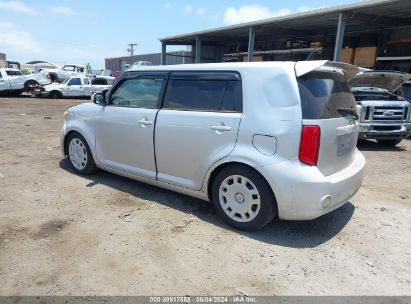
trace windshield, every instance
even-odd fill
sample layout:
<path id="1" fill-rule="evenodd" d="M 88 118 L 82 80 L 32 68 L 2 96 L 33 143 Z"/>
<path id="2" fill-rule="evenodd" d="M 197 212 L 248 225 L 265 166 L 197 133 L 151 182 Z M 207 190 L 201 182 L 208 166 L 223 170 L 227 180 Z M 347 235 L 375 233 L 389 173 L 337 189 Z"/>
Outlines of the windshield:
<path id="1" fill-rule="evenodd" d="M 75 70 L 75 66 L 64 66 L 62 69 L 62 70 L 67 71 L 69 71 L 74 72 Z"/>

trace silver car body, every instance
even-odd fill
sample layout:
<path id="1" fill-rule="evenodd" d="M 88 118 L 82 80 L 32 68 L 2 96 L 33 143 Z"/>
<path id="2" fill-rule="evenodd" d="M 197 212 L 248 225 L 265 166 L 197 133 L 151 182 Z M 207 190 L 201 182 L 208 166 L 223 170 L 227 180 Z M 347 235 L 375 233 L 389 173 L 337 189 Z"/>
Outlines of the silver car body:
<path id="1" fill-rule="evenodd" d="M 243 108 L 241 113 L 188 111 L 180 111 L 162 108 L 154 109 L 101 106 L 90 102 L 70 109 L 61 132 L 62 155 L 69 132 L 76 131 L 83 135 L 89 145 L 97 166 L 104 170 L 210 201 L 209 183 L 214 171 L 221 166 L 230 163 L 239 163 L 252 167 L 264 177 L 274 192 L 277 201 L 279 218 L 290 220 L 306 220 L 315 218 L 331 211 L 346 203 L 361 186 L 365 161 L 363 156 L 356 148 L 358 125 L 349 117 L 341 117 L 334 119 L 303 120 L 301 103 L 297 78 L 317 69 L 330 70 L 342 74 L 349 78 L 358 73 L 357 69 L 349 65 L 322 61 L 306 62 L 278 62 L 184 65 L 138 68 L 133 72 L 205 71 L 209 72 L 228 71 L 236 72 L 241 76 Z M 321 126 L 321 142 L 317 166 L 304 165 L 299 160 L 299 149 L 303 124 Z M 330 199 L 330 203 L 324 206 L 325 198 Z M 338 147 L 343 143 L 347 148 Z"/>

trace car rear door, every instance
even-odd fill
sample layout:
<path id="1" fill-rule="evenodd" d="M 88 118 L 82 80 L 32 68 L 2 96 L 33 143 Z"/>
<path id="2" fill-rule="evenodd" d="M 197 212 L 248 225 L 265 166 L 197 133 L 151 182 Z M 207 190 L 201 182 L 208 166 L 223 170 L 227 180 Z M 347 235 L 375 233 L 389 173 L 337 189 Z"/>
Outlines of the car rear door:
<path id="1" fill-rule="evenodd" d="M 95 120 L 96 148 L 98 161 L 105 166 L 111 168 L 148 178 L 156 179 L 156 170 L 154 150 L 154 133 L 155 121 L 161 102 L 168 75 L 168 73 L 149 73 L 135 74 L 128 75 L 118 82 L 113 89 L 108 95 L 108 105 L 101 108 Z"/>
<path id="2" fill-rule="evenodd" d="M 158 180 L 179 186 L 195 190 L 201 189 L 202 183 L 207 170 L 212 164 L 228 155 L 235 148 L 238 130 L 242 114 L 242 102 L 241 81 L 240 74 L 233 72 L 173 72 L 170 77 L 169 84 L 166 91 L 163 108 L 159 111 L 156 122 L 155 139 L 155 151 L 158 174 L 157 175 Z"/>
<path id="3" fill-rule="evenodd" d="M 347 80 L 355 74 L 355 69 L 345 70 L 343 65 L 336 65 L 334 66 L 330 63 L 303 74 L 297 78 L 301 101 L 303 126 L 313 126 L 319 128 L 320 138 L 317 167 L 326 176 L 331 175 L 340 171 L 347 167 L 353 162 L 356 152 L 356 147 L 359 129 L 358 120 L 358 115 L 356 111 L 356 104 Z M 296 70 L 298 75 L 298 67 Z"/>

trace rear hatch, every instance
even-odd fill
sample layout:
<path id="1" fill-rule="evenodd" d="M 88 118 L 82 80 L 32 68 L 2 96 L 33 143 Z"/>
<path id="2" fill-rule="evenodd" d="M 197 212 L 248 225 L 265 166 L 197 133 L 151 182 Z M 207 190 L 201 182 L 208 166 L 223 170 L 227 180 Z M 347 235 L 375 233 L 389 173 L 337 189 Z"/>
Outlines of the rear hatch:
<path id="1" fill-rule="evenodd" d="M 296 72 L 300 95 L 302 111 L 303 127 L 300 150 L 300 162 L 312 165 L 316 165 L 326 177 L 342 170 L 350 165 L 355 158 L 359 127 L 355 99 L 347 82 L 361 71 L 353 65 L 324 61 L 296 63 Z M 309 151 L 308 155 L 312 155 L 317 160 L 312 162 L 305 162 L 303 153 L 307 154 L 303 149 L 317 149 L 317 154 Z"/>

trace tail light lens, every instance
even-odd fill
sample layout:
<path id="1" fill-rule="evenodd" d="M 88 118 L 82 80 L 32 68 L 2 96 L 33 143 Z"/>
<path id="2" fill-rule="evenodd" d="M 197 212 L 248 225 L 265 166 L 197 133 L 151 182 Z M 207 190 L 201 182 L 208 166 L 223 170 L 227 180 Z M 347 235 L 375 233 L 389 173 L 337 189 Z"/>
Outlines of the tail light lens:
<path id="1" fill-rule="evenodd" d="M 321 130 L 319 126 L 313 125 L 307 125 L 302 127 L 301 139 L 300 146 L 299 155 L 299 159 L 301 163 L 313 166 L 317 166 L 320 144 L 321 134 Z"/>

